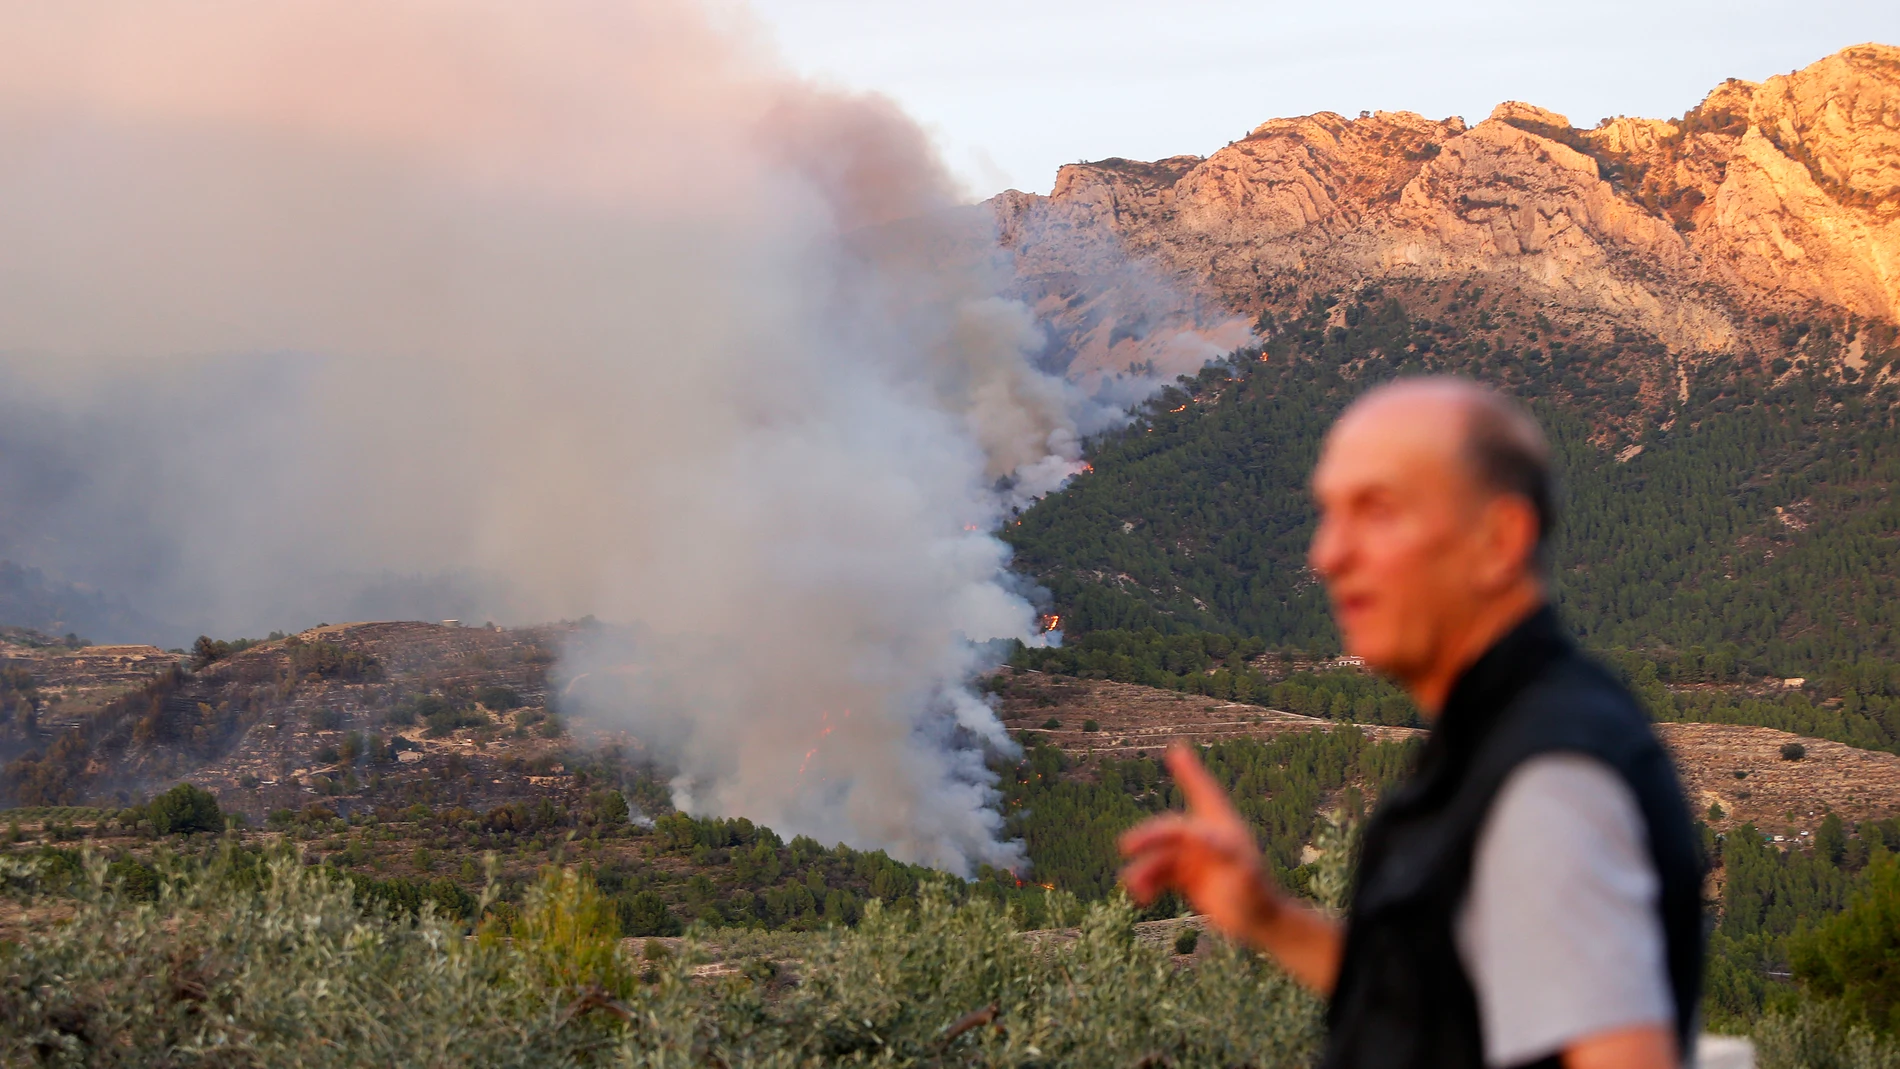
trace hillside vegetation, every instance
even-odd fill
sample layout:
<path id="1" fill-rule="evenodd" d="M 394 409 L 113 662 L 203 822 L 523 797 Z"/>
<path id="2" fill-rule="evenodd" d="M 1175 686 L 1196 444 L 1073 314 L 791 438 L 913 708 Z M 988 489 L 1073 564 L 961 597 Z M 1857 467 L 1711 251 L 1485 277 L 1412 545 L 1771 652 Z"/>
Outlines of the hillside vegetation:
<path id="1" fill-rule="evenodd" d="M 1463 288 L 1457 322 L 1411 316 L 1399 299 L 1371 286 L 1344 302 L 1315 299 L 1302 319 L 1280 324 L 1269 346 L 1208 369 L 1156 401 L 1139 421 L 1094 443 L 1091 472 L 1030 508 L 1005 530 L 1020 565 L 1047 585 L 1075 651 L 1025 653 L 1017 663 L 1159 685 L 1218 688 L 1264 702 L 1267 677 L 1245 679 L 1247 657 L 1271 649 L 1326 656 L 1339 652 L 1322 589 L 1303 565 L 1314 517 L 1305 484 L 1327 427 L 1346 403 L 1377 382 L 1402 374 L 1451 371 L 1494 384 L 1528 401 L 1551 432 L 1565 509 L 1553 543 L 1554 589 L 1564 616 L 1589 645 L 1614 660 L 1664 717 L 1754 723 L 1889 749 L 1900 739 L 1900 508 L 1890 490 L 1900 481 L 1900 440 L 1893 383 L 1871 389 L 1790 367 L 1778 379 L 1755 374 L 1720 356 L 1684 362 L 1674 395 L 1630 370 L 1660 358 L 1641 341 L 1567 343 L 1556 333 L 1486 333 L 1497 299 Z M 1780 680 L 1795 676 L 1809 685 L 1781 694 Z"/>
<path id="2" fill-rule="evenodd" d="M 570 870 L 548 869 L 513 917 L 489 916 L 475 928 L 431 908 L 411 915 L 361 900 L 347 883 L 288 857 L 227 848 L 209 866 L 169 870 L 158 898 L 130 894 L 96 857 L 80 872 L 0 861 L 0 893 L 18 902 L 64 904 L 69 923 L 38 925 L 9 951 L 0 978 L 0 1060 L 10 1065 L 85 1066 L 478 1065 L 482 1066 L 885 1065 L 1084 1066 L 1145 1064 L 1299 1066 L 1311 1061 L 1319 1035 L 1318 1005 L 1254 957 L 1211 943 L 1196 969 L 1175 968 L 1166 951 L 1132 939 L 1128 909 L 1109 902 L 1087 910 L 1073 939 L 1035 946 L 1018 936 L 1014 916 L 980 899 L 961 905 L 927 890 L 910 911 L 871 907 L 859 924 L 808 943 L 794 984 L 783 983 L 776 962 L 762 957 L 720 980 L 696 979 L 694 946 L 677 955 L 650 943 L 637 955 L 621 943 L 615 916 L 588 879 Z"/>

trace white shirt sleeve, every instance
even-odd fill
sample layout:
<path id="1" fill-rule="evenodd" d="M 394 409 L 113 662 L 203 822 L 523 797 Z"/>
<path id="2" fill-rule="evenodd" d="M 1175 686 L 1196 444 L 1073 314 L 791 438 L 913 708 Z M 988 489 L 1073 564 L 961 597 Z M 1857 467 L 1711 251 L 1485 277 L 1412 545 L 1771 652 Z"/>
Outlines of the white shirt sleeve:
<path id="1" fill-rule="evenodd" d="M 1560 753 L 1531 758 L 1512 772 L 1497 795 L 1476 843 L 1469 894 L 1457 919 L 1456 937 L 1460 955 L 1477 995 L 1487 1065 L 1498 1069 L 1540 1059 L 1590 1035 L 1630 1026 L 1674 1023 L 1673 998 L 1667 981 L 1657 873 L 1647 851 L 1645 828 L 1633 792 L 1607 765 L 1584 755 Z"/>

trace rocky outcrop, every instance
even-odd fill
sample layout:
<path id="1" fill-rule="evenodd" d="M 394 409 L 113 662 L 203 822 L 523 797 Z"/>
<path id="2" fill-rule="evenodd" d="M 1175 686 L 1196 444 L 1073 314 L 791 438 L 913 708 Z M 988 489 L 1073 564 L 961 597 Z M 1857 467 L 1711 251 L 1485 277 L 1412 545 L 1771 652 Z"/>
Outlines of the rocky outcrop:
<path id="1" fill-rule="evenodd" d="M 1797 72 L 1756 83 L 1730 80 L 1677 120 L 1616 117 L 1584 131 L 1563 116 L 1524 102 L 1505 102 L 1477 125 L 1398 112 L 1275 119 L 1205 158 L 1186 156 L 1146 163 L 1116 159 L 1063 167 L 1048 198 L 1009 191 L 990 202 L 1022 291 L 1067 340 L 1072 375 L 1110 374 L 1181 333 L 1233 336 L 1262 312 L 1299 303 L 1312 294 L 1366 283 L 1496 278 L 1550 315 L 1643 331 L 1681 354 L 1771 347 L 1769 325 L 1787 316 L 1900 321 L 1900 49 L 1873 44 L 1851 47 Z"/>

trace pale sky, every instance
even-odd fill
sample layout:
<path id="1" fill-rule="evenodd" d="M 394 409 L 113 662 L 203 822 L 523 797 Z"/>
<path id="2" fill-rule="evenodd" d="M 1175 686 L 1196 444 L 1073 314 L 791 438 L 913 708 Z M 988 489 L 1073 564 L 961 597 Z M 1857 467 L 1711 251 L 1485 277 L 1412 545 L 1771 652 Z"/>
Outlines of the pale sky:
<path id="1" fill-rule="evenodd" d="M 1558 4 L 1527 0 L 1304 2 L 1273 0 L 751 0 L 789 62 L 803 74 L 891 95 L 936 135 L 948 162 L 978 198 L 1008 187 L 1046 193 L 1060 163 L 1114 156 L 1149 159 L 1178 154 L 1207 155 L 1268 118 L 1321 111 L 1412 110 L 1436 118 L 1457 114 L 1477 122 L 1500 100 L 1520 99 L 1564 113 L 1578 126 L 1615 114 L 1674 118 L 1727 76 L 1755 80 L 1803 66 L 1846 45 L 1870 41 L 1900 45 L 1900 3 L 1893 0 L 1721 0 L 1613 0 Z"/>

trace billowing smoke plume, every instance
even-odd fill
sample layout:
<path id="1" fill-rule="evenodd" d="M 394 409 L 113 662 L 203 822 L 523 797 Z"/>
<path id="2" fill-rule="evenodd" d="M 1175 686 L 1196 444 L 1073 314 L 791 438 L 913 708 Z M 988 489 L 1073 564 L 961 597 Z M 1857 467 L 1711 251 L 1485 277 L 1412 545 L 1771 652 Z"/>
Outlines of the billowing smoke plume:
<path id="1" fill-rule="evenodd" d="M 423 611 L 520 622 L 594 615 L 611 622 L 568 653 L 561 677 L 567 696 L 602 726 L 629 731 L 678 767 L 680 803 L 955 868 L 1016 860 L 999 836 L 981 752 L 1009 742 L 969 686 L 981 641 L 1035 635 L 1033 607 L 1012 587 L 994 530 L 1009 504 L 1060 484 L 1098 413 L 1067 384 L 1029 366 L 1043 339 L 1024 307 L 999 298 L 989 240 L 916 127 L 884 99 L 826 91 L 786 75 L 741 19 L 680 0 L 383 0 L 365 5 L 324 0 L 72 0 L 8 6 L 0 21 L 0 430 L 0 555 L 127 594 L 150 612 L 217 635 Z"/>

